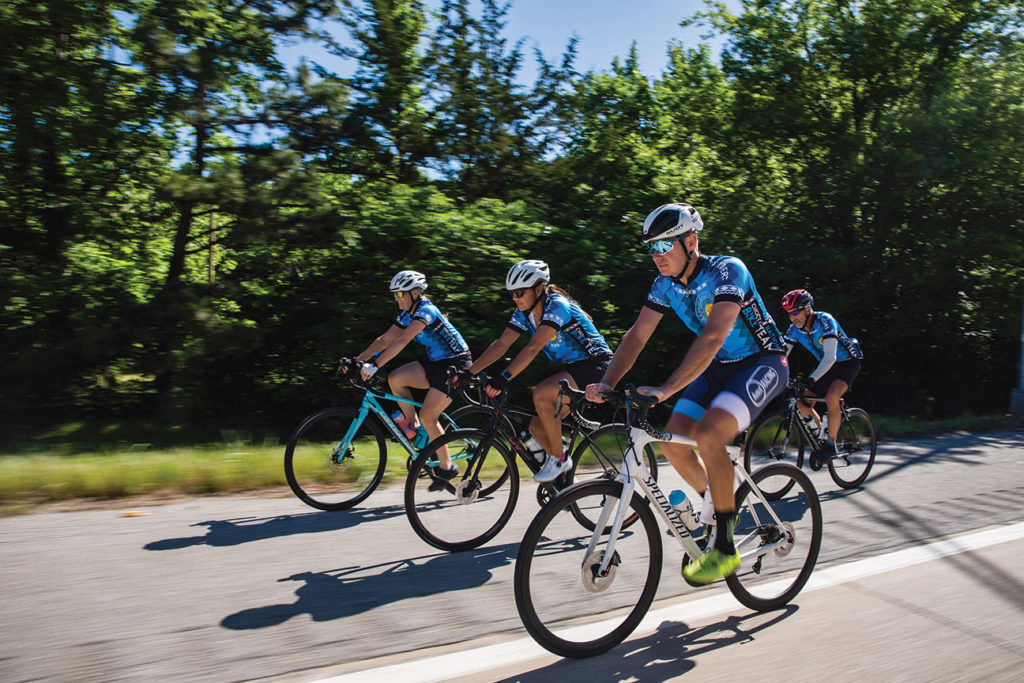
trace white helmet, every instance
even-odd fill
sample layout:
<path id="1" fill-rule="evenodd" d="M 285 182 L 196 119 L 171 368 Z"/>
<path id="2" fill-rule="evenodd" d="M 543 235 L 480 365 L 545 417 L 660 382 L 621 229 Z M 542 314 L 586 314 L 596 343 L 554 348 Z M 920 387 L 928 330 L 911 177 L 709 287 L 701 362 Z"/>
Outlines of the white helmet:
<path id="1" fill-rule="evenodd" d="M 682 203 L 671 203 L 660 206 L 649 214 L 645 219 L 641 238 L 642 242 L 647 243 L 657 240 L 677 237 L 702 230 L 703 224 L 701 217 L 695 208 L 688 204 Z"/>
<path id="2" fill-rule="evenodd" d="M 411 270 L 404 270 L 397 273 L 392 279 L 388 288 L 393 292 L 403 291 L 410 291 L 414 289 L 426 290 L 428 286 L 426 276 L 419 272 Z"/>
<path id="3" fill-rule="evenodd" d="M 510 291 L 517 289 L 532 287 L 541 282 L 550 282 L 550 273 L 548 265 L 544 262 L 539 260 L 523 260 L 513 266 L 507 273 L 505 284 L 506 288 Z"/>

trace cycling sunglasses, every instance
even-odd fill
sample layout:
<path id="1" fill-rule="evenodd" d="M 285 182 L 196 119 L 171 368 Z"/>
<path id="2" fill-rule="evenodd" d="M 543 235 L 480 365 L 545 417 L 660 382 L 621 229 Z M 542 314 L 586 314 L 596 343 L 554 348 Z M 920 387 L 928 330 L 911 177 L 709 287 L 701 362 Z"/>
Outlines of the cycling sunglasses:
<path id="1" fill-rule="evenodd" d="M 528 288 L 519 288 L 511 290 L 510 291 L 512 298 L 520 298 L 525 295 L 529 291 L 533 288 L 526 287 Z"/>
<path id="2" fill-rule="evenodd" d="M 663 255 L 671 251 L 675 242 L 680 238 L 676 237 L 673 238 L 657 240 L 647 243 L 646 246 L 649 254 L 653 255 L 654 254 Z"/>

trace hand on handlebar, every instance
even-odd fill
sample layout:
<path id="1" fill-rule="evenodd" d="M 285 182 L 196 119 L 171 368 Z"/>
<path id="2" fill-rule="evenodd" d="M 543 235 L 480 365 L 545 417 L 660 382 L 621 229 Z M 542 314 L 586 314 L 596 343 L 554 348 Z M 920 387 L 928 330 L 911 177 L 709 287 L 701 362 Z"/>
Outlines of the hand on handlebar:
<path id="1" fill-rule="evenodd" d="M 587 400 L 593 403 L 604 403 L 603 393 L 613 391 L 613 387 L 607 384 L 600 382 L 588 384 L 585 390 Z"/>
<path id="2" fill-rule="evenodd" d="M 805 392 L 814 384 L 814 380 L 808 377 L 798 377 L 790 380 L 789 384 L 799 392 Z"/>
<path id="3" fill-rule="evenodd" d="M 379 370 L 378 366 L 372 363 L 364 363 L 360 369 L 360 374 L 363 381 L 367 381 L 373 377 L 377 372 Z"/>
<path id="4" fill-rule="evenodd" d="M 489 398 L 494 398 L 506 390 L 508 385 L 509 379 L 502 374 L 489 378 L 485 387 L 485 392 Z"/>
<path id="5" fill-rule="evenodd" d="M 636 389 L 639 394 L 657 399 L 657 402 L 660 403 L 669 397 L 672 394 L 662 386 L 641 386 Z"/>

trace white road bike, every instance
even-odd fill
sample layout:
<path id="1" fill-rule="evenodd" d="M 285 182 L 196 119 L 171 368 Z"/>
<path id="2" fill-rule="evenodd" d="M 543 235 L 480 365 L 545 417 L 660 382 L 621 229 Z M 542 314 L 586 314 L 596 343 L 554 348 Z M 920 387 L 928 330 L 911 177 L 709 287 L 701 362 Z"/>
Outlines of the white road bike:
<path id="1" fill-rule="evenodd" d="M 525 628 L 540 645 L 560 656 L 579 658 L 603 653 L 622 642 L 640 623 L 655 597 L 663 570 L 662 531 L 655 518 L 659 517 L 683 550 L 682 567 L 714 545 L 715 525 L 691 532 L 637 455 L 654 442 L 671 442 L 696 448 L 695 440 L 655 429 L 648 423 L 647 412 L 656 400 L 638 393 L 631 384 L 625 391 L 605 394 L 606 401 L 625 411 L 630 437 L 622 471 L 615 479 L 580 482 L 564 490 L 540 510 L 525 533 L 515 564 L 514 584 L 516 604 Z M 731 592 L 744 605 L 756 611 L 769 611 L 786 605 L 799 593 L 813 570 L 819 552 L 822 530 L 822 512 L 816 491 L 806 473 L 787 463 L 770 464 L 750 474 L 744 470 L 740 447 L 727 447 L 737 479 L 734 542 L 742 560 L 739 569 L 725 580 Z M 592 531 L 581 526 L 571 513 L 574 508 L 587 511 L 598 522 Z M 778 490 L 786 486 L 787 495 L 770 501 L 760 489 Z M 636 514 L 640 521 L 623 529 L 623 520 Z M 678 577 L 681 569 L 668 569 Z"/>

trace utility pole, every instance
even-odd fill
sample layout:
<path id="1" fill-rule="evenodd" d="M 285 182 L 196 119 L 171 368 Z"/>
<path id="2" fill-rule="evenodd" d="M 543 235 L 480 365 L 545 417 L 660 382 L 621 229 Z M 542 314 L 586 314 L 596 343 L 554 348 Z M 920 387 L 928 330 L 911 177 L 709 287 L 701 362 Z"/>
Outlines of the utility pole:
<path id="1" fill-rule="evenodd" d="M 1017 380 L 1016 387 L 1011 393 L 1011 413 L 1024 413 L 1024 286 L 1022 286 L 1022 311 L 1019 358 L 1017 372 Z"/>

